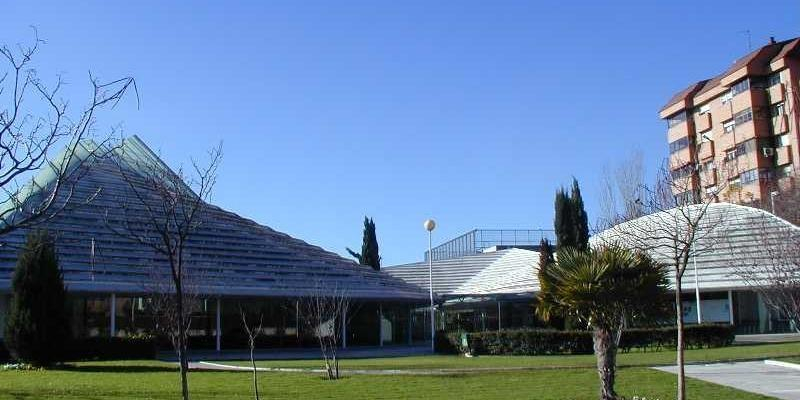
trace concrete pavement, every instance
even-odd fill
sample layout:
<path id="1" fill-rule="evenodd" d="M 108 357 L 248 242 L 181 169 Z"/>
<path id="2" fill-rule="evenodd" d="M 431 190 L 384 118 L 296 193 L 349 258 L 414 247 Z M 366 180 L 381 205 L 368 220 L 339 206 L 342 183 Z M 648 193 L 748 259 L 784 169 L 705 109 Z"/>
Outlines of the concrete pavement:
<path id="1" fill-rule="evenodd" d="M 685 366 L 686 375 L 690 377 L 735 388 L 746 391 L 786 400 L 800 400 L 800 370 L 767 364 L 763 361 L 754 361 L 750 362 L 721 363 L 711 364 L 694 364 Z M 672 373 L 677 373 L 677 367 L 673 366 L 655 367 L 655 369 Z"/>

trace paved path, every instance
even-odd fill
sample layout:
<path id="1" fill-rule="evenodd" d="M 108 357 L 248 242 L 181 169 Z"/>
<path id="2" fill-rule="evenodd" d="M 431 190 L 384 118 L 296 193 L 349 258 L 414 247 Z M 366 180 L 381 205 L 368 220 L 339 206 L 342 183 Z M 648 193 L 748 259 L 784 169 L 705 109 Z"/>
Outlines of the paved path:
<path id="1" fill-rule="evenodd" d="M 409 346 L 404 345 L 400 346 L 353 346 L 346 349 L 337 349 L 337 355 L 342 359 L 365 358 L 379 358 L 412 356 L 431 355 L 432 351 L 429 345 L 419 345 Z M 302 348 L 257 349 L 255 353 L 255 360 L 289 360 L 316 359 L 320 358 L 320 350 L 316 347 Z M 189 357 L 191 361 L 210 360 L 250 360 L 249 350 L 239 349 L 218 351 L 210 350 L 195 350 L 190 352 Z M 162 351 L 156 357 L 163 361 L 175 361 L 176 357 L 173 351 Z"/>
<path id="2" fill-rule="evenodd" d="M 766 364 L 762 361 L 686 365 L 685 369 L 687 376 L 698 379 L 731 387 L 750 392 L 787 400 L 800 400 L 800 370 Z M 677 373 L 677 367 L 673 366 L 655 367 L 655 369 L 672 373 Z"/>
<path id="3" fill-rule="evenodd" d="M 783 343 L 800 341 L 800 333 L 786 333 L 784 334 L 760 334 L 738 335 L 735 336 L 735 343 Z"/>

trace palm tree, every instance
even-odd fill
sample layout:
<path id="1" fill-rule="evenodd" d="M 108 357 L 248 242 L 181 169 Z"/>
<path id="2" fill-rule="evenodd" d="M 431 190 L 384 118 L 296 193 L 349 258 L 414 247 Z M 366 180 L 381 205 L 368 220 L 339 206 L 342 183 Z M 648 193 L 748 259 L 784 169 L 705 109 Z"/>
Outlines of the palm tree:
<path id="1" fill-rule="evenodd" d="M 538 297 L 537 313 L 545 320 L 559 316 L 570 315 L 593 330 L 593 342 L 601 388 L 600 400 L 618 399 L 614 389 L 617 350 L 623 329 L 629 323 L 659 316 L 665 309 L 668 269 L 664 266 L 655 262 L 646 254 L 617 247 L 604 247 L 585 251 L 568 248 L 561 251 L 556 262 L 550 265 L 540 277 L 541 290 Z"/>

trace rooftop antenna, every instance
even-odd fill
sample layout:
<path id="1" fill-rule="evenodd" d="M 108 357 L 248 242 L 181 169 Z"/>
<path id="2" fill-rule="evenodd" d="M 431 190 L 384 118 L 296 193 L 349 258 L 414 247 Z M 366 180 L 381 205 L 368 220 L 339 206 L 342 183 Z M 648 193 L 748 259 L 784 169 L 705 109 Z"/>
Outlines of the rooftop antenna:
<path id="1" fill-rule="evenodd" d="M 737 32 L 745 35 L 747 40 L 747 45 L 748 51 L 751 51 L 752 49 L 752 43 L 751 32 L 749 29 L 747 29 Z"/>

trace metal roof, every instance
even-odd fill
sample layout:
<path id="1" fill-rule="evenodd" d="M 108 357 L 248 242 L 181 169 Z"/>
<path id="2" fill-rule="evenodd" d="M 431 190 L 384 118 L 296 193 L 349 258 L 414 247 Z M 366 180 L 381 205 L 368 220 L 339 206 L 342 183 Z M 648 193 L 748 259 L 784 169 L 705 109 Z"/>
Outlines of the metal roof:
<path id="1" fill-rule="evenodd" d="M 428 299 L 428 292 L 393 276 L 359 265 L 338 255 L 212 205 L 208 205 L 201 224 L 186 244 L 186 272 L 194 281 L 198 291 L 205 295 L 260 296 L 269 297 L 296 297 L 318 292 L 322 288 L 334 288 L 356 299 L 419 301 Z M 164 168 L 166 173 L 173 173 L 137 136 L 125 140 L 112 156 L 87 162 L 76 183 L 73 199 L 86 199 L 101 190 L 91 203 L 68 208 L 43 225 L 56 235 L 57 250 L 66 285 L 70 291 L 81 292 L 142 294 L 152 290 L 154 271 L 168 269 L 167 260 L 149 247 L 116 234 L 108 228 L 145 215 L 130 215 L 144 210 L 132 200 L 133 193 L 120 170 L 120 164 L 135 173 L 135 166 L 147 162 Z M 8 290 L 19 249 L 24 242 L 28 229 L 20 229 L 0 237 L 0 290 Z M 141 190 L 147 190 L 143 183 L 136 183 Z M 126 211 L 122 210 L 121 204 L 132 206 Z"/>
<path id="2" fill-rule="evenodd" d="M 800 249 L 800 228 L 763 210 L 729 203 L 715 203 L 709 205 L 699 222 L 694 254 L 683 277 L 682 288 L 694 289 L 694 263 L 696 262 L 700 289 L 745 289 L 747 285 L 736 272 L 743 268 L 759 268 L 773 266 L 786 260 L 776 260 L 776 256 L 789 249 Z M 648 215 L 615 226 L 592 237 L 591 244 L 614 243 L 647 251 L 656 260 L 671 266 L 676 244 L 668 238 L 676 232 L 683 232 L 686 228 L 685 218 L 680 213 L 700 213 L 703 205 L 693 205 L 681 209 L 677 208 Z"/>
<path id="3" fill-rule="evenodd" d="M 532 295 L 539 290 L 537 274 L 539 257 L 539 252 L 514 248 L 443 260 L 436 260 L 432 262 L 433 286 L 434 292 L 442 298 L 514 295 Z M 389 274 L 426 289 L 429 287 L 429 271 L 427 261 L 384 268 Z"/>

